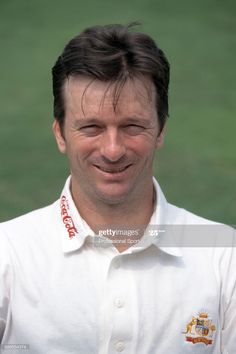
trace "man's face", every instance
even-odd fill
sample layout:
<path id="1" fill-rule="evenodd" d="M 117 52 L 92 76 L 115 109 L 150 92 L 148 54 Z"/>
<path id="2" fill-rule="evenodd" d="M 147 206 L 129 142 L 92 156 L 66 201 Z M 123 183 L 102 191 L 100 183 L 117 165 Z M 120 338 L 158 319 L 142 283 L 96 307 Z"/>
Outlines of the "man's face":
<path id="1" fill-rule="evenodd" d="M 70 164 L 72 183 L 72 194 L 75 200 L 80 196 L 95 203 L 101 201 L 106 204 L 117 204 L 137 200 L 141 200 L 152 183 L 152 168 L 155 149 L 162 145 L 163 133 L 159 134 L 158 119 L 155 104 L 155 94 L 153 84 L 146 78 L 144 82 L 137 78 L 126 82 L 122 90 L 115 111 L 114 107 L 114 86 L 97 80 L 92 82 L 91 78 L 81 77 L 71 77 L 66 83 L 64 88 L 65 110 L 65 120 L 62 134 L 58 123 L 55 119 L 53 127 L 60 151 L 67 154 Z"/>

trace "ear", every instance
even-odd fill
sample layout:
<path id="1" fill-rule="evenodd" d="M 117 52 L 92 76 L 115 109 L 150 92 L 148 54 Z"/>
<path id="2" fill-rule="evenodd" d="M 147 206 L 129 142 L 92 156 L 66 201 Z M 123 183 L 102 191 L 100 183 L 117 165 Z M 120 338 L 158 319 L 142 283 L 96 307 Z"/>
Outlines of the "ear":
<path id="1" fill-rule="evenodd" d="M 59 151 L 64 154 L 65 152 L 66 154 L 66 143 L 61 131 L 61 128 L 57 119 L 54 119 L 54 121 L 52 127 L 54 135 L 55 136 Z"/>
<path id="2" fill-rule="evenodd" d="M 164 142 L 165 130 L 165 126 L 160 133 L 158 135 L 156 141 L 156 149 L 157 149 L 161 148 Z"/>

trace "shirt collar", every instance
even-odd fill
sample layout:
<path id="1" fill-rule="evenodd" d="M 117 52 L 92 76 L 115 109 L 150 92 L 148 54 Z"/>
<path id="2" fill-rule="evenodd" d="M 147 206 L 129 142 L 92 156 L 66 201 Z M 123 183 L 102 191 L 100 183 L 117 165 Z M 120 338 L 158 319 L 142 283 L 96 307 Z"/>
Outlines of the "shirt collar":
<path id="1" fill-rule="evenodd" d="M 89 236 L 94 237 L 95 235 L 93 231 L 79 213 L 74 202 L 70 191 L 71 177 L 69 176 L 62 191 L 59 203 L 60 231 L 62 242 L 63 253 L 71 252 L 79 249 L 84 245 L 85 241 Z M 168 224 L 173 224 L 173 220 L 169 220 L 168 209 L 168 204 L 164 195 L 156 179 L 153 176 L 153 181 L 154 189 L 156 194 L 154 211 L 151 218 L 148 226 L 146 235 L 147 235 L 146 239 L 143 244 L 147 246 L 153 244 L 161 250 L 166 253 L 174 256 L 181 257 L 182 253 L 180 248 L 175 246 L 169 247 L 165 247 L 165 233 L 162 234 L 163 227 Z M 156 230 L 160 231 L 158 237 L 153 237 L 148 230 Z M 140 248 L 136 246 L 129 249 L 125 253 L 136 251 Z M 143 241 L 139 244 L 142 248 Z"/>
<path id="2" fill-rule="evenodd" d="M 59 204 L 60 212 L 59 210 L 60 217 L 60 221 L 63 252 L 67 253 L 79 249 L 83 246 L 85 241 L 88 236 L 94 236 L 94 232 L 80 215 L 76 207 L 74 202 L 70 191 L 71 177 L 69 176 L 62 191 L 60 198 Z"/>
<path id="3" fill-rule="evenodd" d="M 173 219 L 173 214 L 171 217 L 169 211 L 170 206 L 165 197 L 157 180 L 153 176 L 153 182 L 154 190 L 156 195 L 155 200 L 154 210 L 148 225 L 145 231 L 145 234 L 140 243 L 140 248 L 146 248 L 152 244 L 158 248 L 163 252 L 176 257 L 182 257 L 182 252 L 181 248 L 177 246 L 173 237 L 171 236 L 170 229 L 167 225 L 172 225 L 177 221 Z M 128 249 L 128 251 L 135 251 L 139 249 L 137 246 L 132 249 Z"/>

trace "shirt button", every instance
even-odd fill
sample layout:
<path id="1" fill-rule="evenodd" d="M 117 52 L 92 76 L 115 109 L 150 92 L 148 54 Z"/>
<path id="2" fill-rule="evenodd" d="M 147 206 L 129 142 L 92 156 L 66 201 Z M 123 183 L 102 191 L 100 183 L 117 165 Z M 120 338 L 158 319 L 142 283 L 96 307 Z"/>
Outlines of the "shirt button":
<path id="1" fill-rule="evenodd" d="M 118 352 L 122 352 L 123 351 L 125 347 L 124 342 L 120 341 L 116 343 L 115 347 Z"/>
<path id="2" fill-rule="evenodd" d="M 122 308 L 124 305 L 124 303 L 121 299 L 117 298 L 117 300 L 116 298 L 114 302 L 116 307 L 118 308 Z"/>

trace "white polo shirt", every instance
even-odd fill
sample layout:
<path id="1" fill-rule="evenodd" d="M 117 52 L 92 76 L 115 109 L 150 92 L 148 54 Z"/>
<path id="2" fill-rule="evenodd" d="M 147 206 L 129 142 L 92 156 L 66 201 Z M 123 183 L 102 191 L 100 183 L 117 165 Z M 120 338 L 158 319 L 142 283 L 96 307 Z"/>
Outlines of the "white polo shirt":
<path id="1" fill-rule="evenodd" d="M 61 354 L 182 354 L 193 353 L 236 354 L 236 259 L 234 247 L 181 247 L 175 244 L 159 243 L 160 239 L 165 240 L 165 233 L 155 237 L 144 237 L 140 244 L 131 247 L 123 253 L 119 253 L 114 246 L 104 247 L 98 243 L 105 237 L 96 237 L 91 229 L 80 216 L 71 197 L 68 178 L 60 199 L 50 206 L 1 224 L 0 229 L 0 340 L 2 353 Z M 157 182 L 153 180 L 157 194 L 157 201 L 155 210 L 150 221 L 150 225 L 173 225 L 206 224 L 211 223 L 167 202 Z M 153 236 L 153 231 L 147 236 Z"/>

